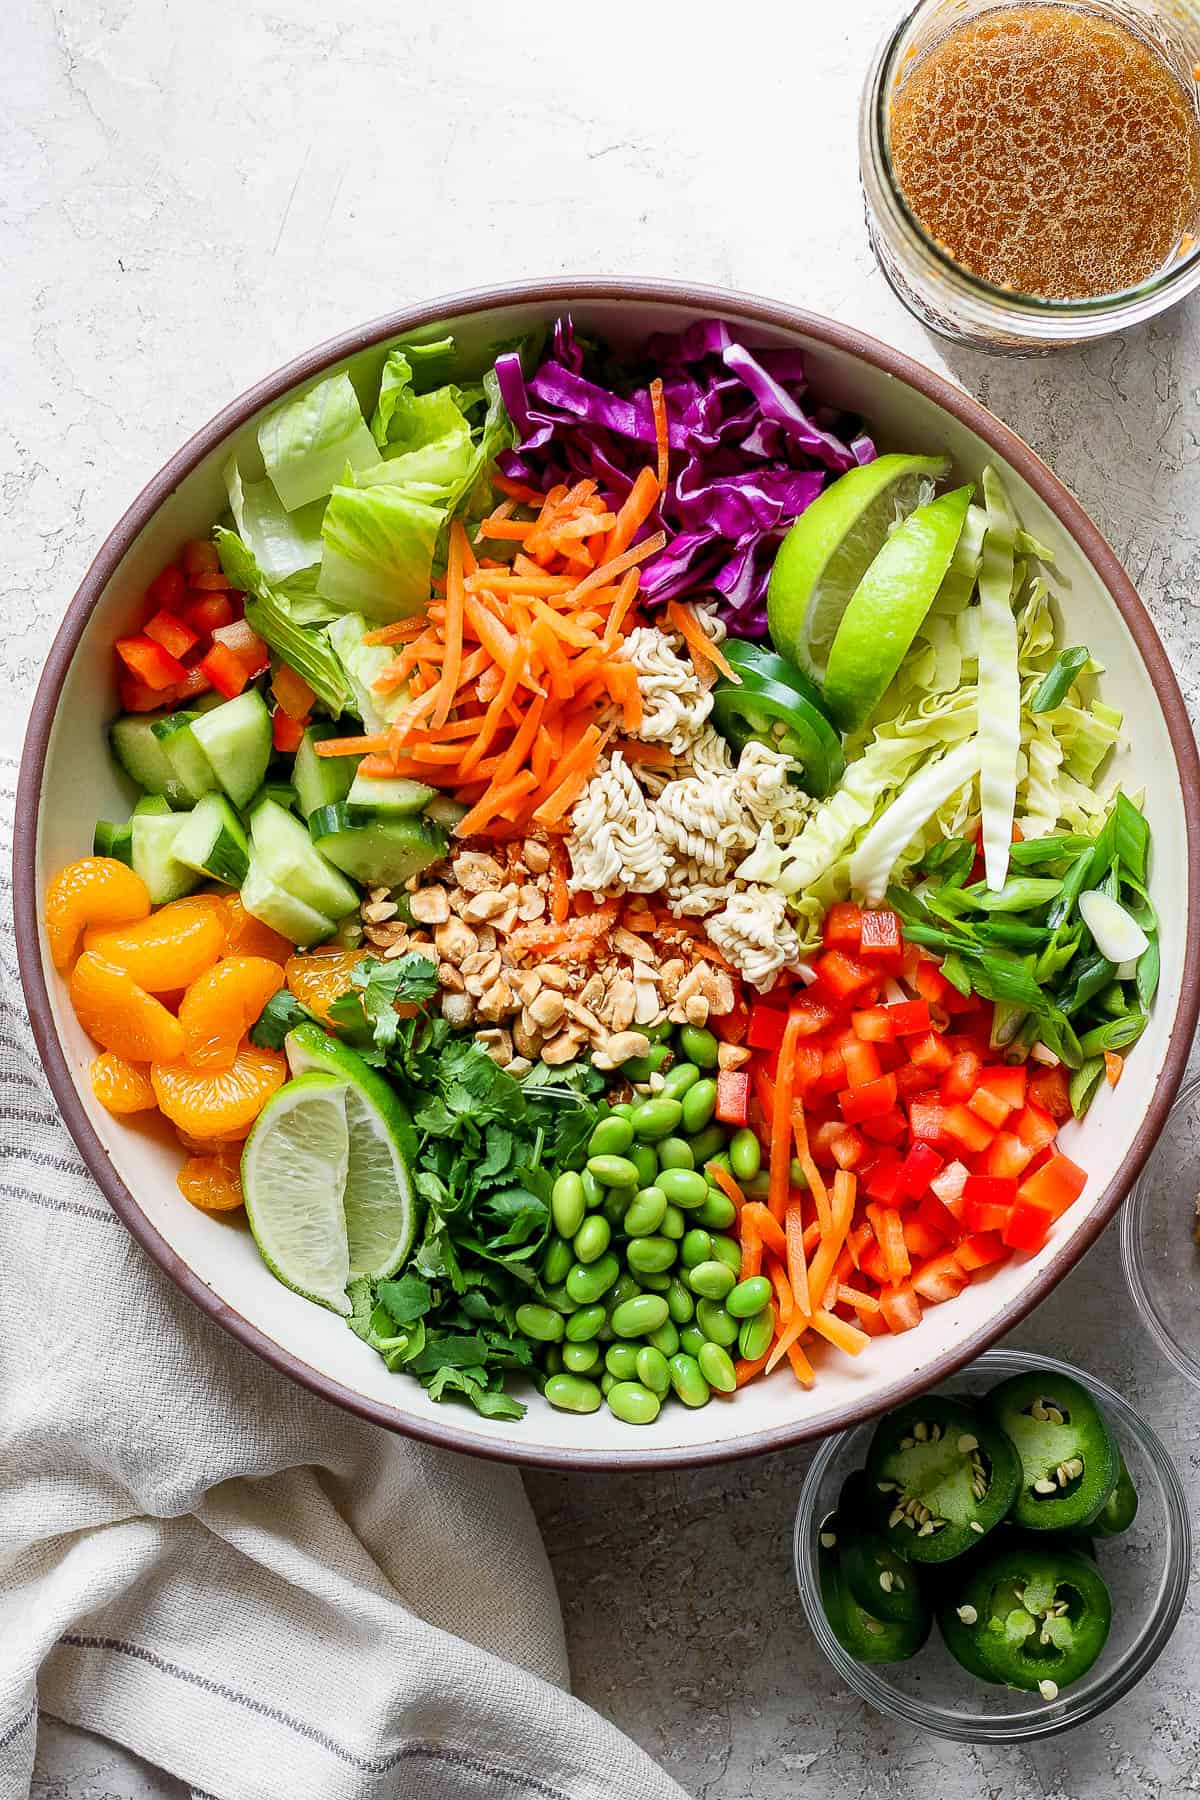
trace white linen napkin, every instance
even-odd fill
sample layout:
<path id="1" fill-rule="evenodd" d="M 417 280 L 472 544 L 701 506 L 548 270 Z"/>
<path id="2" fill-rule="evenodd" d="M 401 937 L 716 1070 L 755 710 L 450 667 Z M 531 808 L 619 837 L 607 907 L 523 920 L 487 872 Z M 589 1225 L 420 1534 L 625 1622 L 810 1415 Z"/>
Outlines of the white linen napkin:
<path id="1" fill-rule="evenodd" d="M 561 1618 L 547 1561 L 517 1471 L 433 1449 L 357 1421 L 267 1368 L 186 1302 L 144 1255 L 93 1184 L 57 1114 L 28 1028 L 17 975 L 8 880 L 14 766 L 0 766 L 0 847 L 4 901 L 0 938 L 0 1605 L 0 1800 L 28 1794 L 39 1709 L 121 1743 L 219 1800 L 679 1800 L 684 1792 L 613 1726 L 570 1697 Z"/>

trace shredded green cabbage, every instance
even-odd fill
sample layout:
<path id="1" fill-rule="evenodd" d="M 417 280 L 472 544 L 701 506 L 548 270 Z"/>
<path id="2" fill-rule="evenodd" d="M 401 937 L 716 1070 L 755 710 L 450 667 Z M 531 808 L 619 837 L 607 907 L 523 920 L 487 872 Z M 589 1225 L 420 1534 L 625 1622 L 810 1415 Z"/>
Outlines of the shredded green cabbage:
<path id="1" fill-rule="evenodd" d="M 982 821 L 982 847 L 987 887 L 994 892 L 1002 888 L 1007 876 L 1017 793 L 1017 772 L 1021 733 L 1021 690 L 1018 663 L 1018 631 L 1013 609 L 1016 517 L 997 473 L 989 467 L 982 473 L 988 519 L 979 578 L 980 608 L 978 693 L 980 794 Z"/>

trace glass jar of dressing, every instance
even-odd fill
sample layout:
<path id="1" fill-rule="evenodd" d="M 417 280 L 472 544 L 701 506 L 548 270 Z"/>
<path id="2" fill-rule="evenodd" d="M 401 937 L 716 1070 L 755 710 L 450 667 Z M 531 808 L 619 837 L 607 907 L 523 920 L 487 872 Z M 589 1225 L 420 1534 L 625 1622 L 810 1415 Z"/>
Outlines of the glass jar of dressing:
<path id="1" fill-rule="evenodd" d="M 1149 319 L 1200 285 L 1200 0 L 919 0 L 881 44 L 867 79 L 860 118 L 860 166 L 870 237 L 881 269 L 904 304 L 931 329 L 953 340 L 1000 352 L 1029 353 L 1090 341 Z"/>

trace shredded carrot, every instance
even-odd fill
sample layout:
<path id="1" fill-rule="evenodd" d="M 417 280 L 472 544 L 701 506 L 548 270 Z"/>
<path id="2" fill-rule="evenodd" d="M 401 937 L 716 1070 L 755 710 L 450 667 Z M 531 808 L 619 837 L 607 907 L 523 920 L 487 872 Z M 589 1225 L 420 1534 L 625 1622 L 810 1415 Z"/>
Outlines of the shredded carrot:
<path id="1" fill-rule="evenodd" d="M 706 1166 L 705 1172 L 708 1179 L 721 1189 L 733 1203 L 739 1215 L 746 1204 L 745 1194 L 733 1175 L 718 1164 L 713 1163 Z"/>
<path id="2" fill-rule="evenodd" d="M 466 836 L 481 830 L 514 801 L 536 787 L 536 777 L 527 769 L 507 783 L 498 787 L 493 783 L 476 804 L 464 817 L 457 828 L 459 835 Z"/>
<path id="3" fill-rule="evenodd" d="M 687 642 L 698 674 L 703 677 L 710 667 L 715 667 L 729 679 L 740 685 L 741 679 L 717 645 L 707 636 L 691 608 L 672 600 L 665 609 L 668 622 Z"/>
<path id="4" fill-rule="evenodd" d="M 762 1238 L 757 1221 L 757 1215 L 750 1216 L 751 1208 L 743 1203 L 738 1219 L 741 1253 L 740 1280 L 746 1280 L 761 1273 L 763 1252 Z"/>
<path id="5" fill-rule="evenodd" d="M 810 1268 L 810 1283 L 819 1305 L 834 1271 L 852 1221 L 857 1190 L 857 1180 L 850 1172 L 839 1170 L 835 1176 L 830 1226 L 823 1234 Z"/>
<path id="6" fill-rule="evenodd" d="M 851 1285 L 839 1283 L 837 1287 L 837 1303 L 847 1304 L 860 1313 L 880 1313 L 880 1302 L 873 1296 Z"/>
<path id="7" fill-rule="evenodd" d="M 815 1382 L 815 1373 L 803 1350 L 798 1342 L 792 1342 L 787 1347 L 786 1353 L 791 1367 L 797 1378 L 805 1388 L 812 1388 Z"/>
<path id="8" fill-rule="evenodd" d="M 568 886 L 568 862 L 566 852 L 562 844 L 556 841 L 552 844 L 550 852 L 551 859 L 550 870 L 551 883 L 550 910 L 552 920 L 560 925 L 568 919 L 570 908 L 570 898 Z"/>
<path id="9" fill-rule="evenodd" d="M 369 645 L 387 645 L 420 636 L 428 627 L 428 617 L 424 613 L 414 618 L 407 619 L 375 629 L 366 633 L 362 641 Z"/>
<path id="10" fill-rule="evenodd" d="M 436 728 L 446 723 L 456 696 L 462 659 L 464 614 L 463 559 L 466 536 L 460 521 L 455 519 L 450 529 L 448 550 L 445 637 L 446 649 L 439 689 L 439 697 L 430 722 Z"/>
<path id="11" fill-rule="evenodd" d="M 1124 1064 L 1124 1057 L 1114 1052 L 1104 1052 L 1104 1058 L 1107 1084 L 1115 1087 L 1119 1081 L 1123 1072 Z"/>
<path id="12" fill-rule="evenodd" d="M 788 1017 L 781 1041 L 773 1108 L 770 1120 L 769 1190 L 768 1201 L 770 1209 L 776 1220 L 782 1223 L 787 1204 L 792 1143 L 791 1120 L 795 1055 L 804 1022 L 803 1015 L 793 1008 Z"/>
<path id="13" fill-rule="evenodd" d="M 390 748 L 390 739 L 387 735 L 361 736 L 350 738 L 332 738 L 319 741 L 315 745 L 318 755 L 325 757 L 333 757 L 345 755 L 361 755 L 386 753 Z"/>
<path id="14" fill-rule="evenodd" d="M 797 1101 L 791 1109 L 792 1115 L 791 1121 L 796 1155 L 812 1193 L 823 1236 L 829 1231 L 832 1217 L 827 1188 L 810 1151 L 805 1114 L 802 1102 Z"/>
<path id="15" fill-rule="evenodd" d="M 788 1280 L 785 1266 L 772 1256 L 768 1261 L 767 1270 L 775 1292 L 781 1326 L 786 1326 L 791 1322 L 796 1312 L 794 1293 Z"/>
<path id="16" fill-rule="evenodd" d="M 661 488 L 655 472 L 648 467 L 641 470 L 619 511 L 616 522 L 605 546 L 605 555 L 609 558 L 616 557 L 631 544 L 637 532 L 653 512 L 661 496 Z"/>
<path id="17" fill-rule="evenodd" d="M 546 501 L 548 496 L 526 484 L 518 482 L 504 476 L 494 469 L 489 477 L 492 486 L 514 500 L 540 509 Z"/>
<path id="18" fill-rule="evenodd" d="M 789 1281 L 797 1304 L 802 1312 L 807 1315 L 811 1313 L 810 1283 L 804 1248 L 804 1229 L 801 1204 L 794 1202 L 787 1206 L 785 1218 L 785 1231 L 787 1246 L 787 1266 Z"/>
<path id="19" fill-rule="evenodd" d="M 823 1309 L 819 1309 L 812 1315 L 812 1328 L 828 1341 L 849 1355 L 858 1355 L 866 1347 L 870 1340 L 867 1334 L 854 1325 Z"/>
<path id="20" fill-rule="evenodd" d="M 770 1355 L 769 1351 L 762 1356 L 750 1361 L 741 1358 L 735 1365 L 735 1379 L 738 1390 L 761 1373 L 766 1368 Z"/>
<path id="21" fill-rule="evenodd" d="M 677 758 L 664 744 L 643 742 L 639 740 L 621 741 L 617 747 L 627 761 L 655 768 L 674 769 Z"/>
<path id="22" fill-rule="evenodd" d="M 665 494 L 669 478 L 669 442 L 667 413 L 663 381 L 657 377 L 650 382 L 649 392 L 655 428 L 657 451 L 657 479 L 660 492 Z"/>
<path id="23" fill-rule="evenodd" d="M 747 1201 L 742 1218 L 749 1221 L 758 1234 L 765 1249 L 782 1261 L 786 1261 L 787 1247 L 785 1232 L 773 1213 L 759 1201 Z"/>

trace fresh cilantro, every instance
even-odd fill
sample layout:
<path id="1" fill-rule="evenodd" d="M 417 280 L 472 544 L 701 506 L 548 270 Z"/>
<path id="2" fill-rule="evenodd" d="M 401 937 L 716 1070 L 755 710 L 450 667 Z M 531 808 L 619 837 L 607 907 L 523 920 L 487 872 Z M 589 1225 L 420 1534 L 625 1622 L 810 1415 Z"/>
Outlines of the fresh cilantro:
<path id="1" fill-rule="evenodd" d="M 259 1047 L 277 1050 L 282 1048 L 287 1034 L 298 1025 L 314 1018 L 310 1010 L 294 997 L 287 988 L 283 986 L 270 998 L 249 1034 L 251 1042 Z"/>
<path id="2" fill-rule="evenodd" d="M 414 1273 L 406 1273 L 398 1279 L 380 1281 L 377 1290 L 378 1299 L 396 1326 L 402 1328 L 423 1319 L 432 1306 L 432 1296 L 429 1284 Z"/>
<path id="3" fill-rule="evenodd" d="M 388 963 L 367 957 L 360 960 L 350 974 L 351 987 L 336 999 L 328 1009 L 329 1023 L 370 1062 L 381 1067 L 400 1036 L 402 1021 L 396 1010 L 397 1005 L 423 1005 L 437 990 L 437 970 L 431 959 L 414 952 Z"/>

